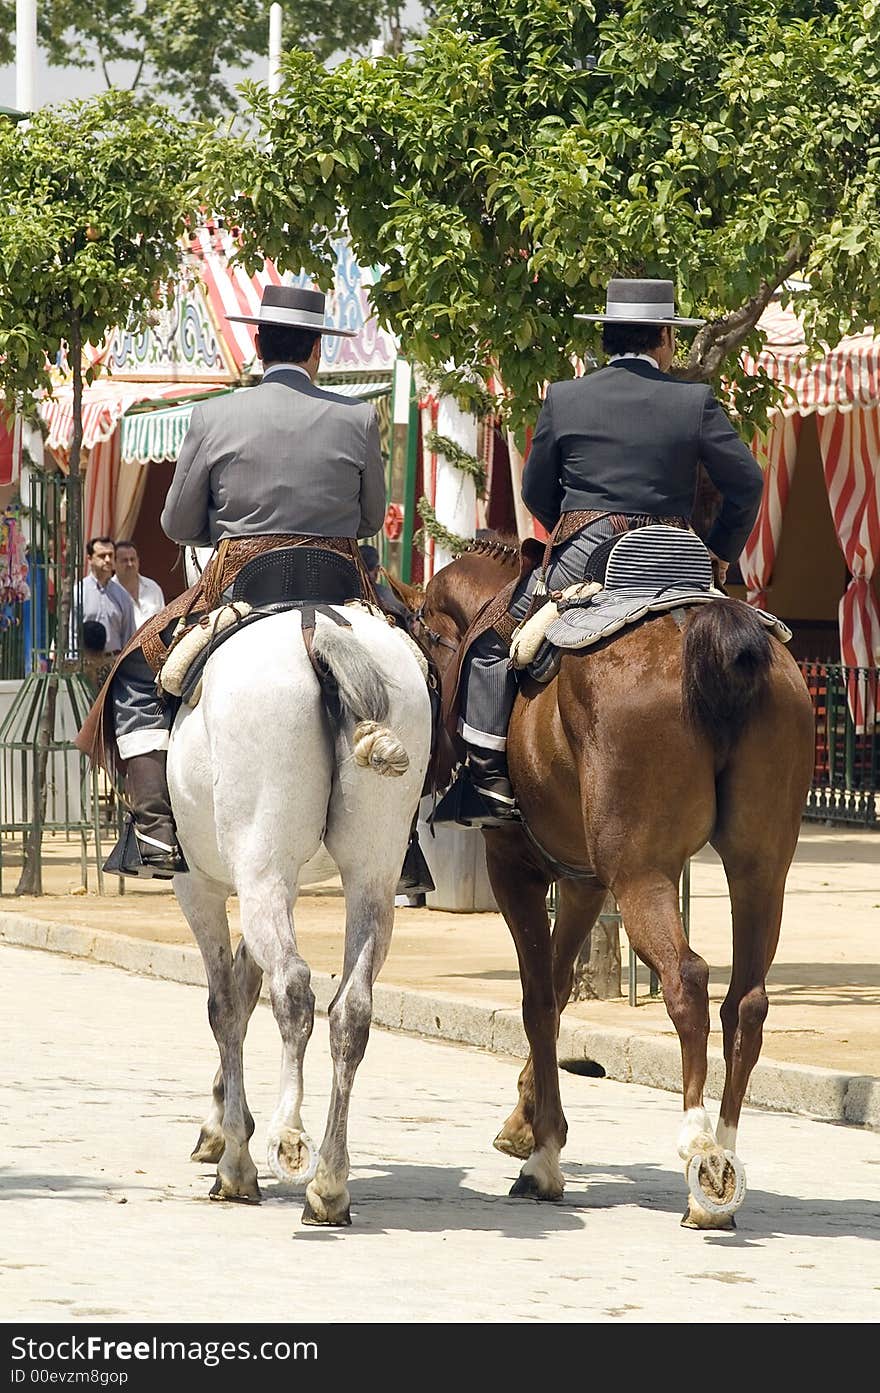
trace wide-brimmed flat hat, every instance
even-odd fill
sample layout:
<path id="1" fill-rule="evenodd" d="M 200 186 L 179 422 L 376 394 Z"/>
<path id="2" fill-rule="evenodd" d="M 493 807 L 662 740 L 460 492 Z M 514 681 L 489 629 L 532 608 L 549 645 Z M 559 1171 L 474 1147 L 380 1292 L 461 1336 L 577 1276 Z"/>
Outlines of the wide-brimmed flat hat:
<path id="1" fill-rule="evenodd" d="M 651 324 L 690 327 L 700 327 L 707 322 L 703 319 L 677 316 L 675 312 L 674 286 L 672 280 L 652 279 L 627 279 L 619 278 L 609 281 L 606 294 L 606 311 L 600 314 L 575 314 L 575 318 L 596 322 L 632 324 Z"/>
<path id="2" fill-rule="evenodd" d="M 339 328 L 327 323 L 325 317 L 325 295 L 320 291 L 291 286 L 265 286 L 258 315 L 227 314 L 226 318 L 231 321 L 309 330 L 320 334 L 345 337 L 355 337 L 358 331 Z"/>

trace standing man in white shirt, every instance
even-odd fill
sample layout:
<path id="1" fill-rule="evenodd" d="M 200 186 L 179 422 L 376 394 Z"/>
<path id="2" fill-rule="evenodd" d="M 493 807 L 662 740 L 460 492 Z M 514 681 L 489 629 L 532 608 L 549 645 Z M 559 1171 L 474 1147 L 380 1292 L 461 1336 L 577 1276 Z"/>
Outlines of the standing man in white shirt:
<path id="1" fill-rule="evenodd" d="M 129 595 L 133 603 L 137 629 L 141 626 L 148 617 L 161 611 L 165 606 L 164 594 L 157 582 L 140 574 L 139 554 L 134 543 L 130 540 L 118 540 L 116 544 L 116 577 Z"/>
<path id="2" fill-rule="evenodd" d="M 86 548 L 90 572 L 79 584 L 79 599 L 83 621 L 97 621 L 103 624 L 106 636 L 106 653 L 116 654 L 126 647 L 138 626 L 131 597 L 114 576 L 115 550 L 113 539 L 107 537 L 96 537 L 88 540 Z M 71 623 L 71 650 L 75 651 L 75 630 Z"/>

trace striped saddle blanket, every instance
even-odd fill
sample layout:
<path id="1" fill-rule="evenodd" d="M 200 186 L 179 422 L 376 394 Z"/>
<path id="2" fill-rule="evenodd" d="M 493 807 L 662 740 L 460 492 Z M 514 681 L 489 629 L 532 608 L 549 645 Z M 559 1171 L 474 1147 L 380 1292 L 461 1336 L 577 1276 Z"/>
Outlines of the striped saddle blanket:
<path id="1" fill-rule="evenodd" d="M 662 613 L 725 598 L 724 593 L 714 587 L 710 553 L 696 534 L 659 524 L 624 534 L 609 550 L 602 588 L 596 583 L 550 602 L 543 626 L 544 643 L 528 666 L 529 673 L 539 681 L 547 681 L 554 673 L 559 650 L 586 649 L 654 613 Z M 779 640 L 788 643 L 792 632 L 778 617 L 756 608 L 752 610 Z"/>

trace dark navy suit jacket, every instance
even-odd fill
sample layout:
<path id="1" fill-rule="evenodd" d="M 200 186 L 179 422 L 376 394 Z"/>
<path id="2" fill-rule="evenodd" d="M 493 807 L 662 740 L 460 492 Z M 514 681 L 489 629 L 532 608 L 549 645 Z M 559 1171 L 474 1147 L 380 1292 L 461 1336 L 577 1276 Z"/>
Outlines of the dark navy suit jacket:
<path id="1" fill-rule="evenodd" d="M 723 498 L 722 507 L 706 543 L 722 560 L 736 561 L 753 526 L 762 494 L 763 475 L 752 455 L 731 424 L 708 385 L 677 380 L 641 359 L 622 358 L 580 379 L 555 383 L 548 389 L 524 471 L 522 497 L 531 513 L 550 530 L 564 511 L 591 510 L 612 513 L 692 517 L 700 462 Z"/>

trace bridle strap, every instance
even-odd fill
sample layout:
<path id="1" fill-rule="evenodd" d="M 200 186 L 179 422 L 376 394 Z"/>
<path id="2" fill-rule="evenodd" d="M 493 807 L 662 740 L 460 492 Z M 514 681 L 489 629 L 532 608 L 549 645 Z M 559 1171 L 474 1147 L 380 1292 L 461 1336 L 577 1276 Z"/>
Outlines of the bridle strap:
<path id="1" fill-rule="evenodd" d="M 458 644 L 442 635 L 428 626 L 424 618 L 424 604 L 413 613 L 412 623 L 420 625 L 429 642 L 434 646 L 444 647 L 453 652 L 458 652 Z"/>

